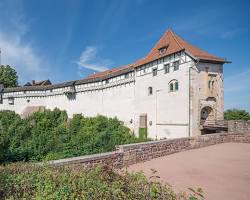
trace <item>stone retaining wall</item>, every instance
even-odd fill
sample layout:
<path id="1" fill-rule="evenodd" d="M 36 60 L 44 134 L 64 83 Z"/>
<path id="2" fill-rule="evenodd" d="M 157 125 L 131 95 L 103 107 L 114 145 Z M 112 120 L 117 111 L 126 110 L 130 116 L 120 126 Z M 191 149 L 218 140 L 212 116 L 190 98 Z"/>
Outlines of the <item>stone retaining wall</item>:
<path id="1" fill-rule="evenodd" d="M 228 132 L 231 133 L 250 133 L 250 121 L 241 121 L 235 120 L 232 120 L 228 121 Z"/>
<path id="2" fill-rule="evenodd" d="M 146 161 L 155 158 L 171 154 L 182 151 L 199 148 L 222 143 L 234 142 L 241 143 L 250 143 L 250 133 L 243 134 L 241 133 L 237 134 L 231 133 L 212 134 L 194 137 L 190 137 L 174 139 L 170 139 L 155 141 L 140 143 L 133 144 L 121 145 L 117 147 L 116 151 L 106 153 L 90 155 L 58 160 L 48 162 L 56 166 L 73 164 L 76 165 L 80 165 L 84 167 L 89 168 L 93 167 L 97 165 L 107 165 L 119 168 L 133 164 Z"/>
<path id="3" fill-rule="evenodd" d="M 204 147 L 217 144 L 224 143 L 232 142 L 243 143 L 250 143 L 250 134 L 234 134 L 223 133 L 219 134 L 213 134 L 187 138 L 183 138 L 164 140 L 149 142 L 144 143 L 134 144 L 123 145 L 118 148 L 123 154 L 123 165 L 129 165 L 153 159 L 159 157 L 164 156 L 178 152 L 193 149 Z"/>

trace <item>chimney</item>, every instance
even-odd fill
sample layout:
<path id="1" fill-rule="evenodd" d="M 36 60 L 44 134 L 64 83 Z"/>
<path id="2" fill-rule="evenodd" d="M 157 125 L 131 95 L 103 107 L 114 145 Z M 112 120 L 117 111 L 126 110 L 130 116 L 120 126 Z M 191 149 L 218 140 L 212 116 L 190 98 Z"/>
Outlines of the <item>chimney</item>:
<path id="1" fill-rule="evenodd" d="M 35 80 L 32 80 L 32 85 L 35 85 Z"/>

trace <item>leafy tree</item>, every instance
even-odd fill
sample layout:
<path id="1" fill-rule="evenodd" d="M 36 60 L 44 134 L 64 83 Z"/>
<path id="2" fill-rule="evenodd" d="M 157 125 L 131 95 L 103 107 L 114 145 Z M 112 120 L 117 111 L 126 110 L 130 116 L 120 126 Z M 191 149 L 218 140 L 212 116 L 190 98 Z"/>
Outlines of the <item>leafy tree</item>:
<path id="1" fill-rule="evenodd" d="M 18 84 L 18 78 L 17 73 L 11 66 L 7 65 L 1 65 L 0 68 L 0 84 L 3 84 L 5 88 L 6 87 L 16 87 Z"/>
<path id="2" fill-rule="evenodd" d="M 1 112 L 0 113 L 0 163 L 3 162 L 15 161 L 22 160 L 28 160 L 28 153 L 25 144 L 27 140 L 30 135 L 29 126 L 28 128 L 26 120 L 22 120 L 19 115 L 16 114 L 12 111 L 3 111 Z"/>
<path id="3" fill-rule="evenodd" d="M 246 120 L 244 121 L 250 120 L 250 113 L 246 112 L 248 111 L 237 109 L 230 109 L 224 112 L 224 116 L 225 120 Z"/>
<path id="4" fill-rule="evenodd" d="M 91 117 L 85 117 L 82 115 L 76 115 L 71 119 L 69 120 L 66 112 L 55 108 L 53 111 L 49 110 L 34 113 L 26 119 L 21 119 L 21 117 L 12 111 L 0 111 L 0 163 L 18 161 L 37 160 L 35 161 L 56 159 L 82 155 L 105 152 L 114 150 L 116 145 L 144 141 L 145 138 L 137 139 L 124 124 L 116 118 L 108 118 L 103 116 Z"/>

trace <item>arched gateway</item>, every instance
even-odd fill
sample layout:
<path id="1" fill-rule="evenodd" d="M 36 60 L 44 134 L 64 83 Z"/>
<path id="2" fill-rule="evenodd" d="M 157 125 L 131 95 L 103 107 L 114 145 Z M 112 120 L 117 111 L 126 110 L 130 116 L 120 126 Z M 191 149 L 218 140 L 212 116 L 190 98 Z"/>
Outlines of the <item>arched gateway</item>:
<path id="1" fill-rule="evenodd" d="M 213 108 L 209 107 L 211 106 L 205 106 L 207 107 L 203 107 L 201 110 L 200 116 L 200 120 L 201 124 L 209 123 L 210 122 L 215 120 L 215 116 Z"/>

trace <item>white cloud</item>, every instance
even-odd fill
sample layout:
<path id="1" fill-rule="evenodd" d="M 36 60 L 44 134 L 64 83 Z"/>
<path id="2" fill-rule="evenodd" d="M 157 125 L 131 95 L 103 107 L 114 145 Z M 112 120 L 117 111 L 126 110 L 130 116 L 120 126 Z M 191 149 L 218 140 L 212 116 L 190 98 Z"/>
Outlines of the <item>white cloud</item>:
<path id="1" fill-rule="evenodd" d="M 85 68 L 90 69 L 94 71 L 98 71 L 98 72 L 107 70 L 109 69 L 108 66 L 109 66 L 113 63 L 111 61 L 107 59 L 103 59 L 97 58 L 97 53 L 98 55 L 99 50 L 97 47 L 93 46 L 87 46 L 81 54 L 79 59 L 80 60 L 76 62 L 81 70 L 81 68 Z"/>
<path id="2" fill-rule="evenodd" d="M 10 65 L 15 68 L 18 73 L 20 81 L 23 82 L 32 79 L 39 79 L 43 76 L 46 71 L 45 68 L 42 68 L 42 62 L 40 58 L 34 51 L 33 47 L 28 43 L 22 43 L 22 37 L 19 35 L 10 36 L 6 36 L 6 34 L 0 32 L 0 46 L 2 54 L 2 64 L 6 64 Z"/>
<path id="3" fill-rule="evenodd" d="M 19 78 L 19 82 L 22 84 L 33 79 L 42 79 L 47 78 L 48 71 L 45 67 L 46 63 L 40 54 L 36 50 L 32 44 L 31 39 L 26 37 L 29 31 L 29 23 L 25 17 L 24 12 L 22 8 L 22 4 L 17 2 L 13 5 L 9 5 L 8 1 L 0 3 L 0 8 L 4 9 L 1 14 L 0 23 L 1 30 L 0 31 L 0 38 L 1 58 L 1 64 L 10 65 L 15 68 L 18 74 Z"/>

